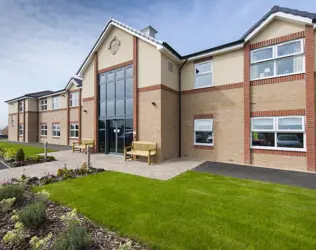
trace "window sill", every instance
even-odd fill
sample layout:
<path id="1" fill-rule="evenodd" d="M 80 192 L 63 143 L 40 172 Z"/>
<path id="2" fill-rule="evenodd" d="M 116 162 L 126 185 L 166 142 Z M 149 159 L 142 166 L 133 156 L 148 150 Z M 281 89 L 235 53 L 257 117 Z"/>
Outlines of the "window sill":
<path id="1" fill-rule="evenodd" d="M 52 136 L 52 138 L 59 139 L 61 137 L 59 136 Z"/>
<path id="2" fill-rule="evenodd" d="M 202 89 L 207 88 L 214 87 L 213 83 L 212 85 L 209 85 L 201 87 L 195 87 L 194 85 L 194 90 L 198 89 Z"/>
<path id="3" fill-rule="evenodd" d="M 48 137 L 44 135 L 40 135 L 40 138 L 46 138 Z"/>
<path id="4" fill-rule="evenodd" d="M 214 144 L 195 144 L 193 145 L 195 149 L 212 150 L 214 149 Z"/>
<path id="5" fill-rule="evenodd" d="M 250 81 L 258 81 L 268 79 L 278 78 L 283 77 L 295 75 L 301 74 L 305 74 L 305 71 L 301 71 L 303 72 L 299 72 L 286 74 L 271 76 L 260 78 L 250 79 Z"/>
<path id="6" fill-rule="evenodd" d="M 69 137 L 69 139 L 79 139 L 79 137 Z"/>
<path id="7" fill-rule="evenodd" d="M 251 146 L 251 149 L 268 150 L 279 151 L 298 152 L 306 152 L 306 149 L 302 148 L 303 149 L 297 148 L 289 148 L 273 147 L 269 147 Z"/>

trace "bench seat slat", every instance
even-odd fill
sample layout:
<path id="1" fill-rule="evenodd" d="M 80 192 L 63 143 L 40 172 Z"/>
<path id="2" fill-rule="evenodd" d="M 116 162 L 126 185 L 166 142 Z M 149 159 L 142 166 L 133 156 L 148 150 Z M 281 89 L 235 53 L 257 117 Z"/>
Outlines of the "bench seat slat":
<path id="1" fill-rule="evenodd" d="M 133 155 L 144 156 L 148 156 L 148 151 L 133 150 L 131 151 L 127 151 L 126 154 L 129 155 Z M 150 155 L 154 155 L 157 153 L 154 151 L 152 151 L 151 150 Z"/>

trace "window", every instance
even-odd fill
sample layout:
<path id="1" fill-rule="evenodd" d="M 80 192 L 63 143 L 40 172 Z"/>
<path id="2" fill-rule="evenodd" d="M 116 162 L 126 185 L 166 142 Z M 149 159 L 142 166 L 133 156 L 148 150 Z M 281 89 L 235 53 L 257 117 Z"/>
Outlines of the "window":
<path id="1" fill-rule="evenodd" d="M 19 125 L 19 136 L 23 136 L 24 129 L 24 125 Z"/>
<path id="2" fill-rule="evenodd" d="M 195 88 L 198 88 L 209 87 L 213 85 L 212 80 L 212 65 L 211 61 L 207 61 L 209 62 L 198 63 L 200 64 L 195 64 Z"/>
<path id="3" fill-rule="evenodd" d="M 23 102 L 20 101 L 19 104 L 19 112 L 23 112 L 24 108 L 23 106 Z"/>
<path id="4" fill-rule="evenodd" d="M 40 102 L 40 108 L 42 111 L 46 111 L 47 109 L 47 99 L 42 99 Z"/>
<path id="5" fill-rule="evenodd" d="M 52 127 L 52 136 L 55 137 L 60 137 L 60 124 L 53 124 Z"/>
<path id="6" fill-rule="evenodd" d="M 52 108 L 53 110 L 61 108 L 60 107 L 60 97 L 58 96 L 56 96 L 52 98 Z"/>
<path id="7" fill-rule="evenodd" d="M 72 107 L 79 106 L 79 93 L 77 92 L 72 92 L 74 93 L 70 93 L 69 96 L 69 106 Z"/>
<path id="8" fill-rule="evenodd" d="M 41 136 L 47 136 L 47 124 L 41 124 Z"/>
<path id="9" fill-rule="evenodd" d="M 304 47 L 304 41 L 305 40 L 301 39 L 280 44 L 251 51 L 251 64 L 250 68 L 251 80 L 259 79 L 278 76 L 302 73 L 305 71 L 304 64 L 305 64 Z"/>
<path id="10" fill-rule="evenodd" d="M 13 127 L 15 124 L 15 117 L 16 116 L 12 115 L 12 120 L 11 123 Z"/>
<path id="11" fill-rule="evenodd" d="M 305 148 L 305 116 L 289 116 L 287 117 L 260 117 L 251 119 L 251 128 L 252 148 L 260 148 L 288 150 L 294 150 L 303 151 Z"/>
<path id="12" fill-rule="evenodd" d="M 197 145 L 201 145 L 212 146 L 213 144 L 213 119 L 198 119 L 194 120 L 194 144 Z"/>
<path id="13" fill-rule="evenodd" d="M 78 138 L 79 136 L 79 125 L 77 124 L 70 124 L 70 137 L 73 138 Z"/>

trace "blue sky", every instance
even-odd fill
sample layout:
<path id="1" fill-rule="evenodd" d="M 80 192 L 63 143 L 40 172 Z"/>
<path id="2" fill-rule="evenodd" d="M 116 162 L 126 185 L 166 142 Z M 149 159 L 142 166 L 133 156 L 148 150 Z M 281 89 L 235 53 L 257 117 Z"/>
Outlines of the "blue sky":
<path id="1" fill-rule="evenodd" d="M 50 0 L 0 0 L 0 124 L 0 129 L 8 124 L 7 105 L 4 101 L 27 93 L 45 90 L 56 90 L 64 88 L 70 77 L 75 74 L 108 20 L 112 17 L 138 29 L 151 25 L 158 30 L 158 39 L 166 41 L 182 55 L 194 52 L 239 39 L 242 34 L 274 5 L 295 8 L 312 12 L 316 12 L 316 1 L 312 0 L 192 0 L 179 0 L 175 1 L 167 0 L 152 1 L 142 0 L 137 1 L 109 0 Z"/>

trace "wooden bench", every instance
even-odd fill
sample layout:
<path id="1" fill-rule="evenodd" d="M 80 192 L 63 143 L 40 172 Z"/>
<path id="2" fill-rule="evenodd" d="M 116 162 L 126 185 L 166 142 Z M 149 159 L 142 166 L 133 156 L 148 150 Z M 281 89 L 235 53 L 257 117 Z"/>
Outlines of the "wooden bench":
<path id="1" fill-rule="evenodd" d="M 126 162 L 127 156 L 127 155 L 133 156 L 141 156 L 148 157 L 148 164 L 149 166 L 151 162 L 150 159 L 151 156 L 156 155 L 157 151 L 157 144 L 152 142 L 140 141 L 133 141 L 132 144 L 132 146 L 126 147 L 124 149 L 124 159 Z"/>
<path id="2" fill-rule="evenodd" d="M 72 145 L 73 152 L 77 151 L 81 152 L 82 148 L 83 149 L 85 153 L 87 151 L 87 147 L 89 144 L 90 148 L 94 148 L 94 140 L 92 139 L 82 139 L 81 141 L 77 142 L 73 142 L 73 147 Z"/>

